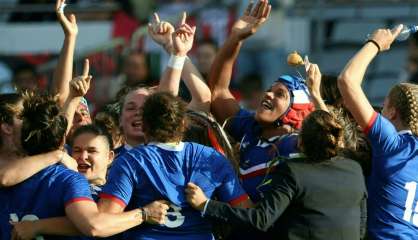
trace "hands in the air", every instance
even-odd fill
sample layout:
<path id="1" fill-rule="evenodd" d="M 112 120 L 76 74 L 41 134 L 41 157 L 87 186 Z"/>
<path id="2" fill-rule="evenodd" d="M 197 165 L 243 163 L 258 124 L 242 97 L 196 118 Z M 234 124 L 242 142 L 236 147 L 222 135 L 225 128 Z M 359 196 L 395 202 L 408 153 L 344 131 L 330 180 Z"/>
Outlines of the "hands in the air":
<path id="1" fill-rule="evenodd" d="M 89 60 L 85 59 L 83 71 L 83 74 L 71 80 L 70 85 L 70 96 L 73 97 L 81 97 L 85 95 L 88 91 L 89 90 L 92 77 L 89 73 Z"/>

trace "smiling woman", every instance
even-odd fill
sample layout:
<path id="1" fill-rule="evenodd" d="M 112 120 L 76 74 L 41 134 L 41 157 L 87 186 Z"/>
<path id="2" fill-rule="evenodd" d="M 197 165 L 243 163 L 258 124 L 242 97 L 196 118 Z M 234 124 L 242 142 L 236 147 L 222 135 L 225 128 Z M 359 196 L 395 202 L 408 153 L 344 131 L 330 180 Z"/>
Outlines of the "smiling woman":
<path id="1" fill-rule="evenodd" d="M 78 167 L 78 172 L 85 176 L 91 185 L 100 186 L 106 182 L 106 176 L 107 170 L 114 158 L 113 145 L 112 139 L 108 132 L 103 127 L 96 125 L 87 125 L 79 128 L 74 132 L 72 143 L 72 157 L 77 161 Z"/>
<path id="2" fill-rule="evenodd" d="M 116 155 L 122 154 L 131 148 L 143 143 L 144 143 L 144 134 L 142 128 L 142 124 L 140 114 L 141 109 L 144 103 L 146 98 L 153 92 L 153 89 L 148 87 L 139 86 L 132 88 L 127 88 L 121 91 L 118 95 L 122 95 L 125 90 L 125 95 L 121 97 L 120 107 L 121 106 L 120 126 L 122 130 L 125 140 L 125 144 L 115 150 Z"/>

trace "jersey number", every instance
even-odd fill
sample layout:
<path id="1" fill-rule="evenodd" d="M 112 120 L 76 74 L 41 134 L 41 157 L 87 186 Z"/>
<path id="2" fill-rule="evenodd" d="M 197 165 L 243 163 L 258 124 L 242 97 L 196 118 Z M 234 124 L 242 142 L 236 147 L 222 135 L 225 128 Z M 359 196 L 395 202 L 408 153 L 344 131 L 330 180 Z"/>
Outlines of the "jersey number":
<path id="1" fill-rule="evenodd" d="M 404 213 L 403 218 L 405 221 L 412 222 L 413 225 L 418 226 L 418 201 L 415 205 L 415 209 L 413 209 L 414 201 L 416 193 L 417 187 L 417 182 L 409 182 L 407 183 L 406 183 L 404 188 L 408 191 L 407 198 L 405 204 L 405 209 Z"/>
<path id="2" fill-rule="evenodd" d="M 185 216 L 182 215 L 180 211 L 181 211 L 181 208 L 172 204 L 170 204 L 170 208 L 167 213 L 166 219 L 165 226 L 169 228 L 176 228 L 180 226 L 184 223 L 185 219 Z"/>
<path id="3" fill-rule="evenodd" d="M 40 219 L 35 215 L 29 214 L 30 215 L 26 215 L 22 217 L 21 221 L 35 221 Z M 17 214 L 13 213 L 11 214 L 10 215 L 10 221 L 13 222 L 19 222 L 19 218 L 18 218 Z M 36 239 L 37 240 L 43 240 L 45 239 L 41 236 L 37 236 Z"/>

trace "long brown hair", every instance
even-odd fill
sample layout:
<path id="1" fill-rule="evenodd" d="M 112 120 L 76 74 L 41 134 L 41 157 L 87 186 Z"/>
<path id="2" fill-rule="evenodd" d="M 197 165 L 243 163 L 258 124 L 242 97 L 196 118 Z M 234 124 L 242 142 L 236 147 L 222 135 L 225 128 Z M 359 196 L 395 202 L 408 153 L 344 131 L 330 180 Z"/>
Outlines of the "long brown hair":
<path id="1" fill-rule="evenodd" d="M 309 115 L 303 122 L 301 132 L 300 131 L 301 146 L 304 153 L 308 158 L 310 160 L 314 162 L 320 162 L 331 158 L 337 155 L 342 148 L 343 138 L 343 128 L 331 114 L 325 111 L 321 110 L 316 110 Z"/>

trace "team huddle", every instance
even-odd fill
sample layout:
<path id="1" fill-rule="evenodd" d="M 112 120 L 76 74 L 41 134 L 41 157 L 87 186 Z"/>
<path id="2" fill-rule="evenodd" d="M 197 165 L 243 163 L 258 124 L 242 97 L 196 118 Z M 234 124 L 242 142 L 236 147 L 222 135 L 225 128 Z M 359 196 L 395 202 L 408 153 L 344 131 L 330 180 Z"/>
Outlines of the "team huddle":
<path id="1" fill-rule="evenodd" d="M 64 42 L 54 74 L 53 85 L 49 93 L 21 92 L 0 95 L 0 239 L 215 239 L 418 239 L 418 85 L 407 83 L 395 84 L 386 98 L 382 110 L 370 104 L 361 86 L 367 67 L 380 52 L 387 51 L 403 27 L 394 30 L 380 29 L 370 34 L 365 44 L 349 61 L 338 77 L 322 76 L 318 65 L 306 62 L 306 77 L 282 74 L 265 93 L 255 112 L 242 108 L 229 89 L 234 66 L 242 44 L 268 20 L 271 9 L 268 0 L 251 3 L 243 14 L 234 24 L 229 35 L 215 57 L 208 79 L 204 79 L 187 55 L 192 48 L 196 27 L 188 26 L 185 12 L 177 26 L 160 19 L 156 12 L 148 26 L 148 35 L 171 56 L 157 86 L 140 85 L 126 86 L 120 90 L 114 103 L 107 106 L 92 119 L 85 96 L 94 80 L 89 73 L 89 61 L 85 59 L 83 73 L 73 78 L 73 58 L 78 30 L 75 16 L 64 16 L 65 0 L 57 0 L 56 13 L 65 35 Z M 192 100 L 188 103 L 178 97 L 180 81 L 185 82 Z"/>

